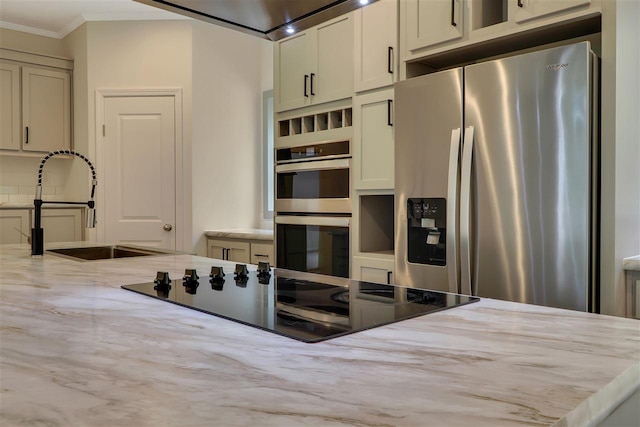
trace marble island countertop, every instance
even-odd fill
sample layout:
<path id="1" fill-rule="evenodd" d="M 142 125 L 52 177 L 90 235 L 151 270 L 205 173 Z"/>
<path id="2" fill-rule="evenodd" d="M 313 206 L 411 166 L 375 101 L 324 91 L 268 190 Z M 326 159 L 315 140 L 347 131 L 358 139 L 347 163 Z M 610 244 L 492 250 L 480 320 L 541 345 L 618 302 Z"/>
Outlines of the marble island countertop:
<path id="1" fill-rule="evenodd" d="M 640 323 L 635 320 L 484 299 L 476 303 L 317 343 L 308 344 L 120 289 L 121 285 L 150 281 L 158 270 L 169 271 L 172 277 L 181 277 L 185 268 L 194 268 L 206 275 L 214 261 L 188 254 L 83 262 L 48 255 L 31 257 L 28 245 L 0 245 L 0 426 L 58 425 L 63 426 L 353 426 L 476 426 L 547 425 L 572 426 L 595 425 L 640 386 Z M 215 264 L 233 270 L 233 263 L 216 260 Z"/>

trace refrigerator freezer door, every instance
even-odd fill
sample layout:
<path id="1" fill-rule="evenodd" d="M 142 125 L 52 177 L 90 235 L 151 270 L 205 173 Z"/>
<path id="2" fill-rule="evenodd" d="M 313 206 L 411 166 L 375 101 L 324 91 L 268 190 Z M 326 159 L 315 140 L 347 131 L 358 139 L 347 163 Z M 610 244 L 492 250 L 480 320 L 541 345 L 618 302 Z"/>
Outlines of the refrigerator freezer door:
<path id="1" fill-rule="evenodd" d="M 457 255 L 450 245 L 457 239 L 456 232 L 457 191 L 450 191 L 450 184 L 457 188 L 458 166 L 454 164 L 452 174 L 449 165 L 452 155 L 451 146 L 459 143 L 462 120 L 462 69 L 455 69 L 401 81 L 395 85 L 395 208 L 396 217 L 395 246 L 395 283 L 406 286 L 457 292 Z M 437 250 L 441 253 L 446 252 L 446 259 L 439 261 L 440 265 L 408 261 L 408 231 L 412 225 L 421 241 L 412 241 L 414 251 L 417 245 L 422 245 L 425 250 L 434 250 L 436 232 L 446 230 L 446 238 L 439 238 Z M 413 213 L 406 211 L 410 199 L 420 199 Z M 429 205 L 428 199 L 445 199 L 444 204 Z M 437 216 L 440 220 L 430 226 L 429 220 Z M 446 224 L 441 224 L 442 218 L 446 218 Z M 425 221 L 417 221 L 420 215 Z M 440 212 L 444 205 L 446 213 Z M 438 211 L 433 213 L 434 206 Z M 423 226 L 424 230 L 415 227 Z"/>
<path id="2" fill-rule="evenodd" d="M 589 309 L 591 230 L 590 179 L 591 129 L 590 96 L 590 59 L 589 44 L 585 43 L 542 51 L 470 66 L 465 69 L 465 123 L 475 127 L 471 180 L 471 272 L 473 293 L 479 296 L 585 311 Z"/>

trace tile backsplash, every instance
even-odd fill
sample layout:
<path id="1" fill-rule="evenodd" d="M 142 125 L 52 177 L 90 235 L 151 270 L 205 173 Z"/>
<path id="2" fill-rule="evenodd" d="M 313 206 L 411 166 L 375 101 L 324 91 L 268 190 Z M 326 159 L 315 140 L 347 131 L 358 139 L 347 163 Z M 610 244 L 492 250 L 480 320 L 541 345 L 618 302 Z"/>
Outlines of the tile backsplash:
<path id="1" fill-rule="evenodd" d="M 35 196 L 35 186 L 5 186 L 0 186 L 0 203 L 32 203 Z M 42 196 L 43 200 L 52 201 L 59 200 L 61 201 L 65 200 L 64 193 L 65 188 L 60 186 L 49 186 L 43 185 L 43 191 Z"/>

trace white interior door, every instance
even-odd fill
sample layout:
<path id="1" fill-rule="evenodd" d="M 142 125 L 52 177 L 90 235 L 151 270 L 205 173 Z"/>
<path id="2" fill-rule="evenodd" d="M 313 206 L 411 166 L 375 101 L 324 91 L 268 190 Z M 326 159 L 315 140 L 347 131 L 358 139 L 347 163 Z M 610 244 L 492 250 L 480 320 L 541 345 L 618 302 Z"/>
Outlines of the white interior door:
<path id="1" fill-rule="evenodd" d="M 176 168 L 175 163 L 176 127 L 175 98 L 171 96 L 123 96 L 119 97 L 106 97 L 104 101 L 104 153 L 105 231 L 106 241 L 158 247 L 176 250 Z"/>

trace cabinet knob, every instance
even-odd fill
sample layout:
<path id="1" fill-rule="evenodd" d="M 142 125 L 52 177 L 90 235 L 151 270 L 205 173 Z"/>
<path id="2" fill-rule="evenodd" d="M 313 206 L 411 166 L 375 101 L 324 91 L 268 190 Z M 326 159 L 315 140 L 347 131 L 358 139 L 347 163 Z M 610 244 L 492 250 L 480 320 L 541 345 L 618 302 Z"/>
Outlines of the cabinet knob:
<path id="1" fill-rule="evenodd" d="M 166 224 L 163 226 L 163 230 L 169 232 L 167 231 L 171 231 L 173 227 L 172 226 L 171 224 Z"/>

